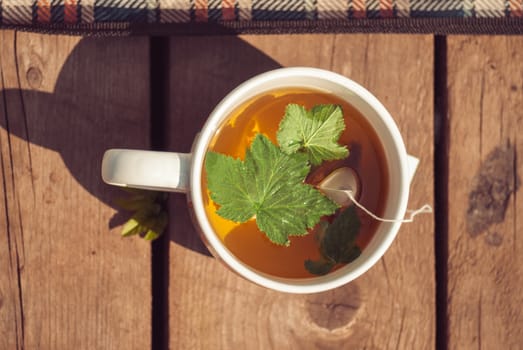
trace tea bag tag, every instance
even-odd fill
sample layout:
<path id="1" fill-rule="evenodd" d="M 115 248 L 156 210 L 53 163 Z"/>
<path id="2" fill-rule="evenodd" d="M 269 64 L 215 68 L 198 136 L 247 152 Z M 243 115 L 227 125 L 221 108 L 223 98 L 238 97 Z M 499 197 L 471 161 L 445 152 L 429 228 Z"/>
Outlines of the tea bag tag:
<path id="1" fill-rule="evenodd" d="M 433 209 L 430 205 L 426 204 L 415 210 L 406 210 L 407 217 L 402 219 L 394 219 L 382 218 L 376 215 L 366 208 L 357 200 L 360 190 L 360 183 L 357 175 L 353 169 L 347 167 L 343 167 L 333 171 L 319 183 L 318 188 L 329 198 L 341 206 L 347 206 L 351 202 L 375 220 L 383 222 L 394 222 L 408 223 L 413 222 L 415 216 L 424 213 L 432 213 Z"/>
<path id="2" fill-rule="evenodd" d="M 376 215 L 366 208 L 356 200 L 350 190 L 345 190 L 347 191 L 343 191 L 352 201 L 355 205 L 377 221 L 385 222 L 389 222 L 396 223 L 396 222 L 407 223 L 413 222 L 416 215 L 424 213 L 432 213 L 433 211 L 430 205 L 426 204 L 419 208 L 414 210 L 407 209 L 406 212 L 407 218 L 401 219 L 390 219 L 382 218 Z"/>

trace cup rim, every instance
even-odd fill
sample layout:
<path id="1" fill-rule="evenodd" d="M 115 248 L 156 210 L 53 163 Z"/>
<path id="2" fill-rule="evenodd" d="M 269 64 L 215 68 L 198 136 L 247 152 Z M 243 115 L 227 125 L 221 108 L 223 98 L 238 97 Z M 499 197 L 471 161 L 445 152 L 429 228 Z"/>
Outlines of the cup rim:
<path id="1" fill-rule="evenodd" d="M 407 163 L 407 154 L 404 143 L 398 128 L 391 115 L 377 98 L 361 85 L 346 77 L 336 73 L 318 68 L 304 67 L 288 67 L 273 70 L 254 76 L 241 84 L 224 97 L 211 113 L 194 144 L 190 179 L 191 177 L 190 196 L 197 223 L 204 239 L 211 249 L 228 267 L 248 280 L 268 288 L 279 291 L 299 294 L 321 292 L 341 286 L 355 279 L 371 268 L 381 258 L 392 243 L 398 233 L 401 222 L 391 223 L 386 235 L 372 252 L 365 255 L 366 249 L 356 261 L 324 276 L 305 278 L 284 278 L 271 275 L 258 271 L 246 265 L 227 249 L 213 229 L 205 213 L 201 183 L 203 166 L 208 145 L 216 130 L 230 111 L 247 99 L 255 95 L 251 94 L 244 98 L 245 91 L 252 91 L 256 87 L 271 81 L 293 77 L 304 77 L 325 80 L 340 86 L 361 98 L 365 102 L 373 109 L 384 123 L 393 140 L 394 152 L 399 159 L 400 165 L 397 170 L 399 174 L 399 194 L 394 217 L 403 217 L 406 210 L 409 192 L 409 185 L 406 167 Z M 386 199 L 391 202 L 391 197 Z"/>

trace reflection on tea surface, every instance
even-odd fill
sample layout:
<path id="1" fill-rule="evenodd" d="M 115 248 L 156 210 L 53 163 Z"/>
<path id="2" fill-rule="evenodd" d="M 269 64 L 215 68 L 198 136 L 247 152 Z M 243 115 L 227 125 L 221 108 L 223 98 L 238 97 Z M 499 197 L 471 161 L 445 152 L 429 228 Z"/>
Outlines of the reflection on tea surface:
<path id="1" fill-rule="evenodd" d="M 312 168 L 306 182 L 315 185 L 331 172 L 340 167 L 349 167 L 355 170 L 361 181 L 361 185 L 359 201 L 367 208 L 377 215 L 382 215 L 388 191 L 388 176 L 384 152 L 375 132 L 361 114 L 352 106 L 335 96 L 315 90 L 298 88 L 290 88 L 270 92 L 254 98 L 235 110 L 218 131 L 209 146 L 209 150 L 243 159 L 247 150 L 258 133 L 264 134 L 276 145 L 276 134 L 280 123 L 285 113 L 286 106 L 291 103 L 302 105 L 309 109 L 318 104 L 335 104 L 342 107 L 346 127 L 338 142 L 348 147 L 350 153 L 347 159 L 323 162 L 320 166 Z M 317 227 L 312 229 L 307 236 L 290 236 L 290 246 L 279 246 L 269 241 L 265 234 L 259 230 L 254 219 L 241 224 L 227 220 L 216 214 L 218 205 L 211 200 L 206 185 L 206 177 L 204 173 L 202 184 L 204 193 L 208 194 L 205 199 L 206 213 L 213 228 L 230 251 L 246 264 L 260 271 L 280 277 L 301 278 L 314 276 L 304 268 L 304 260 L 316 260 L 320 258 Z M 357 243 L 361 250 L 367 245 L 379 224 L 363 213 L 358 211 L 361 227 Z M 323 219 L 332 221 L 332 216 Z"/>

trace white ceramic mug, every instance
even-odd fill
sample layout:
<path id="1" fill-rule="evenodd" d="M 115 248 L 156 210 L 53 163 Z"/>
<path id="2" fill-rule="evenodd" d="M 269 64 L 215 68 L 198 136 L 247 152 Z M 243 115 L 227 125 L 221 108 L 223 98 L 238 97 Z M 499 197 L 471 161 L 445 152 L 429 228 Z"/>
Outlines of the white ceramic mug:
<path id="1" fill-rule="evenodd" d="M 410 183 L 418 162 L 416 158 L 407 155 L 402 137 L 393 119 L 383 105 L 369 92 L 361 86 L 348 78 L 332 72 L 314 68 L 297 67 L 276 69 L 251 78 L 229 93 L 216 107 L 210 115 L 199 134 L 195 138 L 191 153 L 178 153 L 115 149 L 107 151 L 102 162 L 102 177 L 105 182 L 114 185 L 146 189 L 179 192 L 186 192 L 203 239 L 211 252 L 233 270 L 245 278 L 260 285 L 279 291 L 295 293 L 308 293 L 319 292 L 335 288 L 353 280 L 369 269 L 382 257 L 398 233 L 401 223 L 380 223 L 371 241 L 356 260 L 335 271 L 323 276 L 307 278 L 287 278 L 277 277 L 260 272 L 245 264 L 230 252 L 213 230 L 205 212 L 201 184 L 202 170 L 209 143 L 222 123 L 236 107 L 253 97 L 271 90 L 289 87 L 302 87 L 325 91 L 341 98 L 359 110 L 375 130 L 384 147 L 389 177 L 389 193 L 383 216 L 387 218 L 403 218 L 407 207 Z"/>

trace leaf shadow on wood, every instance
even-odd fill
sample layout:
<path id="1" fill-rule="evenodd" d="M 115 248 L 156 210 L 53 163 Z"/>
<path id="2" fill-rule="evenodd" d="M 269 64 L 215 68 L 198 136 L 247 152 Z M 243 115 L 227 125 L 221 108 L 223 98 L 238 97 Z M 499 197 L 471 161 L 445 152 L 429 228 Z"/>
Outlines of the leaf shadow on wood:
<path id="1" fill-rule="evenodd" d="M 233 89 L 246 80 L 258 74 L 281 67 L 279 63 L 238 37 L 230 36 L 223 37 L 188 37 L 176 38 L 171 41 L 170 63 L 170 85 L 166 92 L 168 97 L 168 117 L 166 125 L 166 138 L 169 151 L 190 152 L 194 138 L 215 106 Z M 170 240 L 183 246 L 203 254 L 211 256 L 200 238 L 184 196 L 178 195 L 172 195 L 170 203 Z"/>

